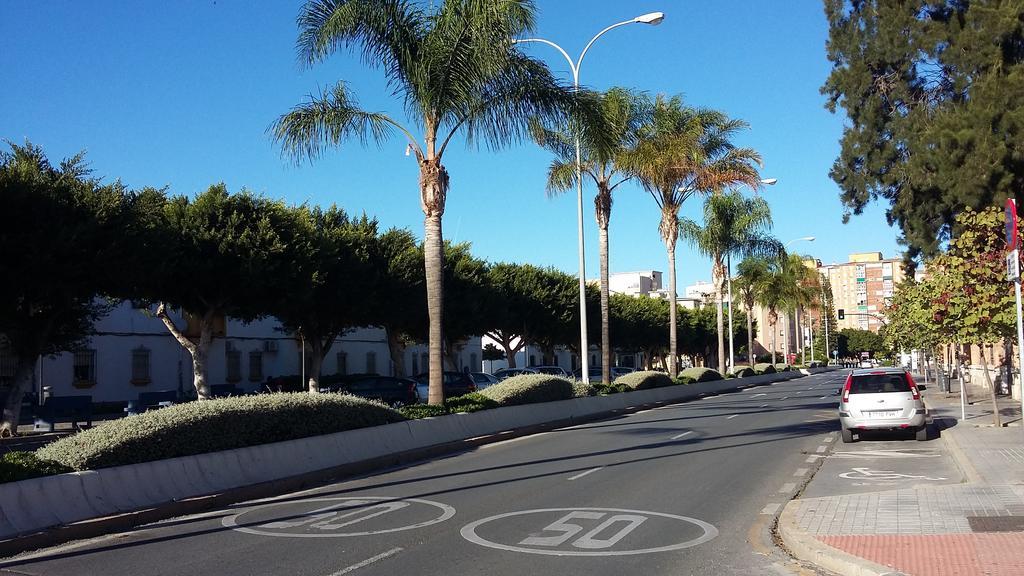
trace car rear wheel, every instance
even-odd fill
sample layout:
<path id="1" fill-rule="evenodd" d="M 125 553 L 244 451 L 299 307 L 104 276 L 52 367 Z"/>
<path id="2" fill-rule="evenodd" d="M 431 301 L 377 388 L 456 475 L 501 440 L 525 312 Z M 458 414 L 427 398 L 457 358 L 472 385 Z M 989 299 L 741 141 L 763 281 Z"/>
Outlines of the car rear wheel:
<path id="1" fill-rule="evenodd" d="M 849 428 L 843 427 L 841 433 L 843 443 L 854 443 L 853 433 Z"/>
<path id="2" fill-rule="evenodd" d="M 917 441 L 928 441 L 928 429 L 927 425 L 923 425 L 915 432 L 915 437 Z"/>

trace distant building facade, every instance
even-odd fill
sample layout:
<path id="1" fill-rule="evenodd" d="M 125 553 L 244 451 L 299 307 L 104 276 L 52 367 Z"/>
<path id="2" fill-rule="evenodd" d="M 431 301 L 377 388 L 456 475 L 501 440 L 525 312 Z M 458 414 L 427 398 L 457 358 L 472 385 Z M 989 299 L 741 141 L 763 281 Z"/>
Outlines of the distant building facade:
<path id="1" fill-rule="evenodd" d="M 832 291 L 834 307 L 837 311 L 843 309 L 846 317 L 838 322 L 838 329 L 853 328 L 878 332 L 883 324 L 885 307 L 894 294 L 895 287 L 905 278 L 900 258 L 885 259 L 880 251 L 849 254 L 849 263 L 824 265 L 818 269 L 829 281 Z"/>

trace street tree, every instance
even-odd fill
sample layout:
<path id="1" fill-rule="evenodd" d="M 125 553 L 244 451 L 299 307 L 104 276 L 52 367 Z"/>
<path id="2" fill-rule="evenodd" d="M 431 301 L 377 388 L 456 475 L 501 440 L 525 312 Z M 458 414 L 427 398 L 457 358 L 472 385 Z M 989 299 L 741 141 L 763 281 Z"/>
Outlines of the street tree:
<path id="1" fill-rule="evenodd" d="M 417 341 L 417 335 L 426 333 L 427 317 L 425 280 L 422 253 L 414 235 L 406 229 L 392 228 L 377 237 L 375 246 L 371 253 L 372 267 L 376 272 L 374 276 L 378 282 L 372 293 L 367 312 L 374 324 L 382 327 L 385 332 L 394 374 L 407 374 L 404 360 L 407 347 Z"/>
<path id="2" fill-rule="evenodd" d="M 899 226 L 910 257 L 937 255 L 944 243 L 957 234 L 955 220 L 965 207 L 981 210 L 1015 196 L 1020 200 L 1024 185 L 1021 131 L 1024 114 L 1024 21 L 1020 2 L 941 0 L 913 0 L 898 2 L 883 0 L 825 0 L 825 10 L 829 23 L 828 55 L 833 71 L 822 88 L 832 112 L 843 109 L 847 117 L 839 154 L 829 174 L 839 186 L 847 214 L 860 214 L 871 201 L 885 202 L 888 222 Z"/>
<path id="3" fill-rule="evenodd" d="M 290 264 L 282 256 L 293 239 L 296 229 L 293 214 L 282 203 L 257 196 L 247 191 L 231 194 L 223 184 L 216 184 L 194 198 L 183 196 L 170 198 L 164 207 L 164 228 L 153 248 L 158 256 L 148 272 L 144 296 L 158 302 L 155 314 L 192 358 L 194 386 L 199 400 L 210 399 L 210 393 L 207 381 L 207 364 L 210 347 L 229 317 L 249 322 L 270 313 L 274 303 L 281 298 L 280 281 L 291 273 Z M 182 310 L 186 325 L 179 325 L 169 312 L 172 307 Z"/>
<path id="4" fill-rule="evenodd" d="M 612 349 L 609 327 L 609 229 L 614 190 L 632 178 L 622 170 L 620 164 L 625 153 L 635 146 L 639 128 L 649 121 L 651 101 L 645 94 L 617 87 L 600 94 L 600 114 L 597 118 L 602 124 L 587 130 L 546 127 L 535 121 L 531 127 L 535 142 L 556 155 L 549 168 L 547 188 L 549 194 L 559 193 L 574 189 L 577 185 L 576 142 L 580 142 L 581 163 L 580 171 L 584 177 L 593 181 L 597 189 L 594 201 L 599 237 L 600 299 L 601 320 L 602 382 L 606 385 L 610 383 Z M 587 139 L 589 133 L 610 134 L 611 140 Z"/>
<path id="5" fill-rule="evenodd" d="M 406 118 L 362 109 L 344 81 L 299 105 L 273 123 L 271 131 L 286 153 L 294 157 L 315 159 L 329 146 L 337 146 L 349 139 L 385 141 L 396 131 L 401 134 L 419 166 L 419 198 L 424 217 L 426 295 L 429 320 L 429 403 L 442 403 L 443 307 L 443 259 L 442 219 L 449 190 L 449 175 L 443 163 L 445 152 L 458 134 L 470 146 L 502 147 L 528 135 L 529 120 L 535 117 L 550 125 L 567 123 L 573 117 L 593 116 L 598 108 L 587 91 L 577 94 L 554 78 L 544 64 L 517 51 L 512 39 L 533 29 L 536 11 L 530 0 L 511 0 L 496 3 L 465 0 L 449 0 L 427 6 L 407 0 L 307 0 L 299 14 L 298 58 L 310 67 L 342 49 L 359 48 L 365 65 L 384 69 L 390 92 L 402 100 Z"/>
<path id="6" fill-rule="evenodd" d="M 762 197 L 745 198 L 737 190 L 722 194 L 714 194 L 706 197 L 703 209 L 703 225 L 688 218 L 679 219 L 680 236 L 701 254 L 711 259 L 716 308 L 718 371 L 724 374 L 726 370 L 725 334 L 723 313 L 725 284 L 728 276 L 727 259 L 733 256 L 744 257 L 777 258 L 785 252 L 782 243 L 767 233 L 772 225 L 770 207 Z"/>
<path id="7" fill-rule="evenodd" d="M 772 265 L 769 259 L 748 256 L 741 261 L 737 267 L 737 277 L 733 283 L 735 291 L 743 305 L 746 317 L 747 331 L 747 349 L 748 361 L 752 366 L 755 362 L 754 348 L 753 311 L 755 304 L 762 303 L 760 296 L 761 287 L 768 281 Z"/>
<path id="8" fill-rule="evenodd" d="M 659 232 L 666 248 L 668 260 L 670 301 L 676 301 L 676 245 L 679 238 L 679 212 L 685 201 L 695 194 L 707 194 L 740 185 L 746 185 L 756 190 L 761 184 L 756 167 L 760 162 L 760 156 L 752 149 L 735 147 L 730 140 L 738 131 L 746 127 L 745 122 L 730 119 L 718 111 L 687 107 L 680 96 L 668 98 L 659 96 L 655 102 L 649 122 L 640 128 L 637 145 L 622 158 L 622 167 L 637 179 L 654 200 L 660 211 Z M 676 307 L 670 307 L 669 374 L 674 378 L 678 372 L 674 353 L 677 349 Z"/>

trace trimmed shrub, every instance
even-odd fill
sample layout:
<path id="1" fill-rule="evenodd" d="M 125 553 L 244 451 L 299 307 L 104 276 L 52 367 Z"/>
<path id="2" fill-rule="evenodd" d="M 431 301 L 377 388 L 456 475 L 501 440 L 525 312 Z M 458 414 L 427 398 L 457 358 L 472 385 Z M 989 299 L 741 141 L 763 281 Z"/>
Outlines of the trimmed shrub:
<path id="1" fill-rule="evenodd" d="M 498 403 L 478 392 L 474 392 L 465 395 L 451 398 L 445 401 L 445 407 L 449 413 L 468 412 L 472 412 L 499 407 Z"/>
<path id="2" fill-rule="evenodd" d="M 481 394 L 503 406 L 517 405 L 570 399 L 574 397 L 574 385 L 571 381 L 563 377 L 544 374 L 525 374 L 512 377 L 484 389 Z"/>
<path id="3" fill-rule="evenodd" d="M 758 363 L 753 368 L 756 375 L 771 374 L 776 373 L 775 365 L 768 363 Z"/>
<path id="4" fill-rule="evenodd" d="M 739 366 L 734 366 L 730 375 L 731 376 L 740 378 L 749 377 L 756 375 L 756 373 L 754 369 L 748 366 L 737 365 Z"/>
<path id="5" fill-rule="evenodd" d="M 791 370 L 791 366 L 785 363 L 778 363 L 774 365 L 776 372 L 787 372 Z"/>
<path id="6" fill-rule="evenodd" d="M 585 397 L 596 396 L 600 393 L 597 386 L 592 383 L 586 383 L 581 380 L 573 380 L 572 382 L 574 397 Z M 600 382 L 595 384 L 600 384 Z"/>
<path id="7" fill-rule="evenodd" d="M 696 381 L 693 378 L 686 376 L 679 375 L 674 380 L 674 385 L 687 385 L 692 384 Z"/>
<path id="8" fill-rule="evenodd" d="M 411 405 L 403 406 L 398 409 L 398 412 L 408 419 L 417 419 L 431 417 L 443 416 L 449 414 L 448 410 L 445 406 L 426 404 Z"/>
<path id="9" fill-rule="evenodd" d="M 12 451 L 3 454 L 0 458 L 0 483 L 12 482 L 26 479 L 71 472 L 73 469 L 54 462 L 39 459 L 34 452 Z"/>
<path id="10" fill-rule="evenodd" d="M 50 460 L 77 470 L 101 468 L 198 454 L 327 434 L 406 420 L 402 414 L 377 402 L 342 394 L 281 393 L 243 396 L 180 404 L 108 422 L 57 441 L 40 449 L 36 455 L 41 459 Z"/>
<path id="11" fill-rule="evenodd" d="M 713 369 L 704 367 L 693 367 L 685 369 L 681 372 L 681 376 L 689 378 L 696 382 L 704 382 L 722 380 L 723 378 L 722 374 Z"/>
<path id="12" fill-rule="evenodd" d="M 674 384 L 672 380 L 666 373 L 655 371 L 639 371 L 626 374 L 616 379 L 612 384 L 626 386 L 628 390 L 641 390 L 669 386 Z"/>

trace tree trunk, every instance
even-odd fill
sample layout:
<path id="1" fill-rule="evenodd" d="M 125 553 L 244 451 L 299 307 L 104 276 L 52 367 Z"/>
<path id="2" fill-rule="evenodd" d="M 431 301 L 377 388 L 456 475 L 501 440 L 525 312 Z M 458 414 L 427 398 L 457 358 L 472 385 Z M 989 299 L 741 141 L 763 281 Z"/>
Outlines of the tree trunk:
<path id="1" fill-rule="evenodd" d="M 719 373 L 725 375 L 726 373 L 726 356 L 724 326 L 724 303 L 723 292 L 721 284 L 724 277 L 724 266 L 720 261 L 720 257 L 716 257 L 713 266 L 712 279 L 714 283 L 716 302 L 717 343 L 718 369 Z"/>
<path id="2" fill-rule="evenodd" d="M 668 371 L 671 378 L 675 379 L 678 375 L 677 366 L 677 311 L 675 249 L 674 241 L 668 248 L 669 283 L 670 287 L 669 296 L 669 349 L 667 354 L 668 366 Z"/>
<path id="3" fill-rule="evenodd" d="M 20 419 L 23 396 L 30 390 L 34 378 L 36 358 L 29 355 L 23 357 L 19 355 L 13 378 L 13 384 L 7 395 L 6 401 L 4 405 L 0 422 L 0 438 L 13 436 L 17 435 L 17 427 Z"/>
<path id="4" fill-rule="evenodd" d="M 307 338 L 310 348 L 310 362 L 307 377 L 307 390 L 309 393 L 316 394 L 320 392 L 320 388 L 319 383 L 322 364 L 325 352 L 323 343 L 319 336 L 311 338 Z"/>
<path id="5" fill-rule="evenodd" d="M 747 327 L 748 355 L 747 361 L 751 368 L 752 368 L 755 363 L 755 357 L 753 345 L 752 326 L 752 308 L 747 306 Z"/>
<path id="6" fill-rule="evenodd" d="M 608 256 L 609 252 L 608 239 L 608 224 L 607 219 L 602 223 L 599 216 L 599 247 L 600 281 L 601 334 L 602 358 L 602 383 L 607 386 L 611 380 L 612 350 L 610 341 L 609 318 L 609 269 Z"/>
<path id="7" fill-rule="evenodd" d="M 391 360 L 393 368 L 393 375 L 400 377 L 405 377 L 406 375 L 404 360 L 404 355 L 405 347 L 402 342 L 402 338 L 398 331 L 391 327 L 385 327 L 386 337 L 389 350 L 389 356 Z"/>
<path id="8" fill-rule="evenodd" d="M 783 329 L 784 327 L 783 336 L 784 354 L 783 363 L 789 365 L 789 352 L 790 348 L 789 337 L 789 315 L 784 313 L 782 316 L 783 320 Z"/>
<path id="9" fill-rule="evenodd" d="M 167 314 L 165 303 L 160 303 L 156 311 L 156 315 L 182 347 L 188 351 L 192 359 L 193 369 L 193 383 L 197 393 L 197 398 L 201 401 L 210 399 L 210 393 L 206 378 L 207 363 L 209 348 L 213 338 L 213 325 L 214 311 L 208 309 L 203 315 L 200 322 L 200 338 L 198 343 L 192 341 L 177 327 Z"/>
<path id="10" fill-rule="evenodd" d="M 985 346 L 983 343 L 980 348 L 983 365 L 983 370 L 990 394 L 993 406 L 994 425 L 997 427 L 1002 427 L 1000 413 L 996 395 L 995 387 L 990 375 L 989 368 L 993 363 L 991 346 L 989 346 L 988 356 L 986 356 Z"/>
<path id="11" fill-rule="evenodd" d="M 420 162 L 420 182 L 421 204 L 424 214 L 424 260 L 429 323 L 428 338 L 428 356 L 429 360 L 428 373 L 428 404 L 441 405 L 444 399 L 443 382 L 443 272 L 444 259 L 442 229 L 442 220 L 449 183 L 449 177 L 439 158 L 434 157 L 433 147 L 435 142 L 432 135 L 427 134 L 427 157 Z"/>
<path id="12" fill-rule="evenodd" d="M 772 327 L 772 336 L 771 340 L 772 344 L 772 363 L 773 365 L 777 363 L 776 353 L 777 347 L 777 328 L 778 316 L 776 312 L 772 311 L 770 314 L 770 319 Z"/>

